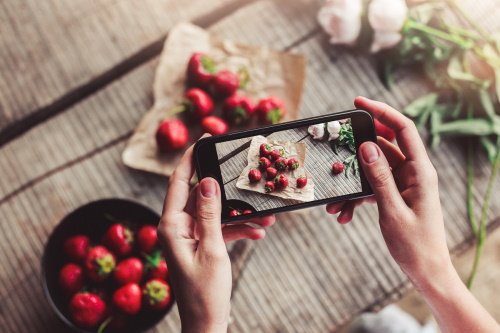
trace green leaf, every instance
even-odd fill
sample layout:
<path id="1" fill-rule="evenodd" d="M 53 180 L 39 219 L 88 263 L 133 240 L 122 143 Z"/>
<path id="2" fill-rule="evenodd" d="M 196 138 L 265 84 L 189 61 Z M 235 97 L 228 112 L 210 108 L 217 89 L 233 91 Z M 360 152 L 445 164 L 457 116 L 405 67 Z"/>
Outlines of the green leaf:
<path id="1" fill-rule="evenodd" d="M 490 163 L 493 164 L 496 158 L 497 154 L 497 148 L 494 142 L 490 140 L 490 138 L 483 136 L 484 137 L 480 137 L 480 142 L 483 147 L 486 151 L 487 152 Z"/>
<path id="2" fill-rule="evenodd" d="M 445 123 L 439 125 L 432 129 L 432 134 L 449 135 L 447 136 L 456 135 L 463 135 L 482 136 L 494 134 L 500 135 L 500 127 L 499 125 L 485 119 L 471 119 L 467 120 L 458 120 Z"/>
<path id="3" fill-rule="evenodd" d="M 414 101 L 405 108 L 404 107 L 403 113 L 408 116 L 413 118 L 417 117 L 423 113 L 427 110 L 433 108 L 436 104 L 438 97 L 439 97 L 437 93 L 430 93 L 419 98 Z"/>
<path id="4" fill-rule="evenodd" d="M 490 119 L 490 120 L 494 120 L 496 115 L 495 113 L 494 104 L 492 99 L 490 95 L 486 90 L 482 89 L 479 92 L 479 97 L 482 105 L 487 115 Z"/>
<path id="5" fill-rule="evenodd" d="M 480 88 L 485 89 L 490 85 L 490 81 L 484 81 L 477 78 L 469 71 L 465 70 L 459 55 L 456 55 L 451 58 L 447 68 L 448 75 L 455 80 L 468 82 L 480 87 Z"/>

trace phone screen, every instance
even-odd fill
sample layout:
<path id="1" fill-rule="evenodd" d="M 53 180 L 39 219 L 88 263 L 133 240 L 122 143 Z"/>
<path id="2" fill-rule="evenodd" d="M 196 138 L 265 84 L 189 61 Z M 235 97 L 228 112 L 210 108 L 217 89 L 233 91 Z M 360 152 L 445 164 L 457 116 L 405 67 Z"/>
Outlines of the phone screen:
<path id="1" fill-rule="evenodd" d="M 347 117 L 338 119 L 326 119 L 293 128 L 271 131 L 263 131 L 255 135 L 220 141 L 213 144 L 219 169 L 217 173 L 223 194 L 223 219 L 231 219 L 237 216 L 267 211 L 282 210 L 286 207 L 331 201 L 336 198 L 350 198 L 367 192 L 366 182 L 358 164 L 357 149 L 360 143 L 355 135 L 356 121 L 361 121 L 359 117 Z"/>

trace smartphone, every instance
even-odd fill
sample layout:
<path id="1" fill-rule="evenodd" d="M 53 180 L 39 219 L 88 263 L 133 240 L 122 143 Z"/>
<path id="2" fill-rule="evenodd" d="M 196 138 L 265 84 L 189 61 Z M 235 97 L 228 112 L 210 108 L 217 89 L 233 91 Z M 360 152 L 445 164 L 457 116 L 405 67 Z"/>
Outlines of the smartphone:
<path id="1" fill-rule="evenodd" d="M 287 122 L 249 130 L 210 137 L 198 141 L 194 148 L 194 161 L 198 178 L 212 177 L 219 183 L 222 197 L 222 223 L 226 223 L 334 202 L 374 195 L 358 163 L 357 149 L 362 143 L 368 141 L 377 142 L 373 120 L 368 112 L 361 110 L 351 110 L 333 114 Z"/>

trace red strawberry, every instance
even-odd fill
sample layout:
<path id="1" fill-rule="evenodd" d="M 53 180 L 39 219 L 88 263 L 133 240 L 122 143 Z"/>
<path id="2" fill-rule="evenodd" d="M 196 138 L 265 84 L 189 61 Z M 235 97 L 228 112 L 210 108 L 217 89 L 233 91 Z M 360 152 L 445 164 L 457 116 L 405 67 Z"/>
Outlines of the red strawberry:
<path id="1" fill-rule="evenodd" d="M 268 158 L 264 157 L 261 157 L 259 160 L 258 164 L 260 169 L 264 170 L 271 166 L 271 162 Z"/>
<path id="2" fill-rule="evenodd" d="M 195 86 L 204 87 L 208 87 L 209 83 L 210 83 L 215 72 L 215 64 L 213 60 L 205 54 L 201 53 L 193 53 L 188 63 L 187 74 L 188 81 Z"/>
<path id="3" fill-rule="evenodd" d="M 287 160 L 283 158 L 279 157 L 281 158 L 276 159 L 275 163 L 274 164 L 276 168 L 276 169 L 281 170 L 285 170 L 287 167 Z"/>
<path id="4" fill-rule="evenodd" d="M 97 246 L 88 250 L 85 260 L 85 269 L 88 277 L 92 280 L 96 282 L 102 282 L 111 274 L 114 269 L 116 264 L 116 260 L 114 255 L 110 252 L 103 246 Z"/>
<path id="5" fill-rule="evenodd" d="M 275 124 L 279 122 L 286 114 L 286 109 L 283 102 L 280 98 L 272 96 L 268 98 L 260 100 L 255 110 L 260 123 L 263 124 Z"/>
<path id="6" fill-rule="evenodd" d="M 120 311 L 127 314 L 131 315 L 135 315 L 140 311 L 141 307 L 141 290 L 138 284 L 134 283 L 130 283 L 121 287 L 115 291 L 112 297 L 112 301 L 114 306 Z"/>
<path id="7" fill-rule="evenodd" d="M 188 142 L 189 135 L 187 127 L 185 126 L 183 122 L 177 119 L 173 119 L 171 120 L 163 121 L 159 126 L 156 133 L 156 140 L 159 150 L 164 152 L 168 152 L 176 150 L 181 148 L 185 146 Z"/>
<path id="8" fill-rule="evenodd" d="M 254 111 L 254 106 L 249 96 L 241 95 L 232 95 L 224 102 L 223 109 L 224 118 L 231 124 L 241 125 L 247 123 L 253 115 Z"/>
<path id="9" fill-rule="evenodd" d="M 332 166 L 332 170 L 334 174 L 341 174 L 343 172 L 345 165 L 341 162 L 335 162 Z"/>
<path id="10" fill-rule="evenodd" d="M 211 84 L 211 89 L 214 95 L 220 97 L 227 97 L 233 95 L 237 90 L 240 84 L 240 81 L 237 75 L 231 71 L 227 70 L 219 71 L 212 79 Z"/>
<path id="11" fill-rule="evenodd" d="M 107 230 L 102 239 L 102 243 L 112 251 L 119 256 L 127 256 L 133 251 L 134 236 L 131 230 L 120 223 L 114 224 Z"/>
<path id="12" fill-rule="evenodd" d="M 259 150 L 261 158 L 262 157 L 268 157 L 272 150 L 272 146 L 266 143 L 262 143 L 260 146 Z"/>
<path id="13" fill-rule="evenodd" d="M 132 257 L 123 260 L 119 262 L 115 269 L 113 273 L 114 280 L 120 285 L 125 285 L 129 283 L 138 283 L 142 280 L 143 272 L 143 264 L 138 258 Z"/>
<path id="14" fill-rule="evenodd" d="M 281 151 L 277 149 L 273 149 L 270 153 L 269 156 L 270 160 L 274 162 L 275 161 L 279 158 L 281 157 Z"/>
<path id="15" fill-rule="evenodd" d="M 268 180 L 272 180 L 277 176 L 278 172 L 278 170 L 274 168 L 270 167 L 266 169 L 267 177 Z"/>
<path id="16" fill-rule="evenodd" d="M 374 119 L 375 128 L 376 132 L 377 135 L 382 137 L 388 140 L 389 141 L 393 141 L 395 138 L 395 132 L 383 124 L 381 123 L 376 119 Z"/>
<path id="17" fill-rule="evenodd" d="M 86 253 L 91 243 L 89 238 L 83 235 L 77 235 L 69 238 L 65 240 L 63 246 L 65 255 L 71 260 L 81 263 L 85 258 Z"/>
<path id="18" fill-rule="evenodd" d="M 229 214 L 229 216 L 237 216 L 242 214 L 237 210 L 231 210 Z"/>
<path id="19" fill-rule="evenodd" d="M 94 294 L 90 293 L 76 293 L 72 298 L 69 304 L 69 312 L 73 322 L 78 326 L 90 329 L 94 327 L 101 322 L 104 318 L 106 314 L 106 304 L 99 297 Z"/>
<path id="20" fill-rule="evenodd" d="M 283 174 L 280 174 L 280 175 L 276 177 L 274 181 L 277 186 L 282 189 L 286 188 L 289 184 L 288 178 Z"/>
<path id="21" fill-rule="evenodd" d="M 62 267 L 63 268 L 59 271 L 59 275 L 58 282 L 60 287 L 66 294 L 71 295 L 77 292 L 82 289 L 85 283 L 85 276 L 82 267 L 73 263 L 69 263 Z"/>
<path id="22" fill-rule="evenodd" d="M 158 244 L 157 229 L 154 225 L 145 225 L 139 229 L 136 235 L 136 240 L 139 250 L 146 253 L 150 253 L 156 248 Z"/>
<path id="23" fill-rule="evenodd" d="M 297 178 L 297 188 L 302 188 L 306 186 L 307 184 L 308 179 L 304 176 L 300 176 L 302 177 Z"/>
<path id="24" fill-rule="evenodd" d="M 161 249 L 151 255 L 146 256 L 146 260 L 147 278 L 150 279 L 160 279 L 166 281 L 168 277 L 168 268 L 164 259 L 163 260 Z"/>
<path id="25" fill-rule="evenodd" d="M 299 166 L 299 161 L 295 158 L 290 158 L 292 159 L 288 160 L 287 164 L 289 169 L 292 170 L 296 170 Z"/>
<path id="26" fill-rule="evenodd" d="M 219 135 L 227 133 L 229 129 L 229 125 L 222 119 L 218 117 L 213 116 L 210 116 L 203 118 L 201 122 L 201 127 L 204 132 L 209 133 L 212 135 Z"/>
<path id="27" fill-rule="evenodd" d="M 275 190 L 275 185 L 273 181 L 269 181 L 265 183 L 265 185 L 264 190 L 265 188 L 265 193 L 269 193 Z"/>
<path id="28" fill-rule="evenodd" d="M 166 308 L 170 302 L 171 298 L 171 294 L 169 285 L 165 281 L 157 279 L 153 279 L 145 283 L 142 289 L 143 299 L 144 304 L 147 308 L 158 311 L 162 310 Z"/>
<path id="29" fill-rule="evenodd" d="M 260 180 L 262 177 L 262 176 L 261 172 L 257 169 L 253 169 L 249 171 L 248 177 L 249 179 L 252 183 L 260 181 Z"/>
<path id="30" fill-rule="evenodd" d="M 245 210 L 241 213 L 244 214 L 249 214 L 254 212 L 251 210 Z"/>
<path id="31" fill-rule="evenodd" d="M 192 88 L 184 94 L 184 100 L 182 105 L 178 108 L 174 109 L 175 113 L 184 111 L 188 112 L 193 119 L 197 120 L 206 116 L 212 112 L 214 104 L 211 98 L 208 94 L 201 90 L 197 88 Z"/>

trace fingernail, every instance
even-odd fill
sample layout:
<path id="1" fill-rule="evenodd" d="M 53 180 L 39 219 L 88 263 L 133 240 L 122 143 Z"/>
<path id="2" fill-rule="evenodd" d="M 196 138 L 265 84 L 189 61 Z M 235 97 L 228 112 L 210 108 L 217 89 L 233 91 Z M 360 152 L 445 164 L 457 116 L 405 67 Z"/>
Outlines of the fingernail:
<path id="1" fill-rule="evenodd" d="M 215 196 L 216 192 L 216 188 L 215 181 L 211 179 L 206 179 L 202 181 L 200 186 L 202 195 L 207 198 L 211 198 Z"/>
<path id="2" fill-rule="evenodd" d="M 378 160 L 379 158 L 379 154 L 378 150 L 373 143 L 368 143 L 362 146 L 362 154 L 363 160 L 367 163 L 372 163 Z"/>

